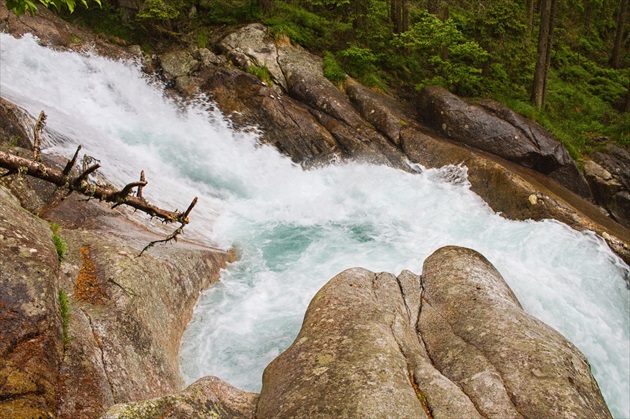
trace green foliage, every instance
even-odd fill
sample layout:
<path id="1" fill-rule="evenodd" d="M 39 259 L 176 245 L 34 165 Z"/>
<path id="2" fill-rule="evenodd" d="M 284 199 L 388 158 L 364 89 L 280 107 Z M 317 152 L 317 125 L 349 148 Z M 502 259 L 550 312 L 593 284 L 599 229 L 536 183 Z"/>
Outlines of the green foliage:
<path id="1" fill-rule="evenodd" d="M 14 12 L 18 16 L 23 14 L 28 11 L 33 16 L 37 10 L 37 2 L 47 8 L 54 7 L 56 10 L 61 11 L 68 10 L 71 14 L 76 9 L 76 0 L 35 0 L 37 1 L 29 0 L 6 0 L 6 5 L 9 10 Z M 81 0 L 81 4 L 87 8 L 89 7 L 87 0 Z M 100 6 L 101 6 L 101 0 L 93 0 Z"/>
<path id="2" fill-rule="evenodd" d="M 62 338 L 65 348 L 70 343 L 71 339 L 69 332 L 70 310 L 70 306 L 69 297 L 63 289 L 58 290 L 58 298 L 62 323 Z"/>
<path id="3" fill-rule="evenodd" d="M 260 12 L 256 2 L 249 0 L 205 0 L 198 4 L 203 13 L 202 15 L 205 24 L 222 25 L 235 25 L 240 23 L 251 22 L 260 18 Z"/>
<path id="4" fill-rule="evenodd" d="M 165 21 L 177 18 L 184 6 L 184 0 L 145 0 L 137 17 L 143 19 L 153 19 Z"/>
<path id="5" fill-rule="evenodd" d="M 59 262 L 63 261 L 65 257 L 67 249 L 67 245 L 65 241 L 58 235 L 60 229 L 59 225 L 55 223 L 51 223 L 50 227 L 53 233 L 52 238 L 58 257 Z"/>
<path id="6" fill-rule="evenodd" d="M 206 28 L 201 28 L 195 35 L 195 39 L 196 43 L 199 48 L 206 48 L 210 45 L 209 34 L 209 30 Z"/>
<path id="7" fill-rule="evenodd" d="M 263 82 L 268 85 L 273 85 L 271 74 L 266 66 L 262 66 L 250 65 L 247 70 L 247 72 L 254 75 L 257 77 Z"/>
<path id="8" fill-rule="evenodd" d="M 481 65 L 488 59 L 488 54 L 477 42 L 466 39 L 462 32 L 458 29 L 453 20 L 442 21 L 432 14 L 425 12 L 419 14 L 419 21 L 412 26 L 409 31 L 396 35 L 393 40 L 394 45 L 416 54 L 416 59 L 422 60 L 429 64 L 428 70 L 423 81 L 419 83 L 418 88 L 430 84 L 437 84 L 461 94 L 470 95 L 478 94 L 482 88 Z"/>
<path id="9" fill-rule="evenodd" d="M 128 43 L 144 44 L 148 44 L 147 36 L 142 27 L 135 27 L 124 19 L 122 10 L 114 8 L 110 3 L 105 2 L 102 8 L 92 8 L 85 10 L 78 10 L 72 15 L 76 22 L 80 23 L 92 29 L 94 32 L 121 39 Z"/>
<path id="10" fill-rule="evenodd" d="M 18 146 L 20 138 L 17 136 L 13 136 L 8 140 L 7 145 L 12 148 Z"/>
<path id="11" fill-rule="evenodd" d="M 324 75 L 327 79 L 336 84 L 341 84 L 346 78 L 346 74 L 343 70 L 338 62 L 330 51 L 325 51 L 323 58 L 323 69 Z"/>
<path id="12" fill-rule="evenodd" d="M 276 36 L 281 35 L 288 36 L 293 42 L 316 51 L 330 50 L 334 50 L 339 43 L 345 38 L 347 33 L 352 29 L 350 24 L 327 18 L 314 13 L 295 5 L 282 2 L 278 2 L 275 7 L 273 16 L 266 17 L 261 21 L 270 27 L 271 33 Z"/>

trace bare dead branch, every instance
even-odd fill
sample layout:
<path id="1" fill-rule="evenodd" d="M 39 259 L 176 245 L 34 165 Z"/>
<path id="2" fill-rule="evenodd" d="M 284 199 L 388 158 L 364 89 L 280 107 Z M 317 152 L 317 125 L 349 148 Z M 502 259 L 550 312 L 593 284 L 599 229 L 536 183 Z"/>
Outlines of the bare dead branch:
<path id="1" fill-rule="evenodd" d="M 146 185 L 146 182 L 139 181 L 137 182 L 133 182 L 126 185 L 121 191 L 117 192 L 117 196 L 118 202 L 111 207 L 115 208 L 120 205 L 124 204 L 131 191 L 134 187 L 138 187 L 138 188 L 142 187 Z"/>
<path id="2" fill-rule="evenodd" d="M 183 233 L 183 229 L 185 225 L 186 224 L 181 224 L 173 233 L 164 239 L 152 241 L 143 248 L 143 250 L 139 253 L 137 257 L 141 257 L 143 253 L 152 247 L 156 244 L 161 243 L 166 243 L 172 240 L 177 242 L 177 236 L 182 233 Z"/>
<path id="3" fill-rule="evenodd" d="M 188 216 L 196 204 L 199 198 L 195 197 L 191 203 L 186 211 L 182 214 L 180 216 L 178 219 L 179 222 L 183 224 L 187 224 L 189 222 L 188 217 Z"/>
<path id="4" fill-rule="evenodd" d="M 87 155 L 83 155 L 83 170 L 78 176 L 72 176 L 72 170 L 76 164 L 81 146 L 79 145 L 71 160 L 69 160 L 62 171 L 44 164 L 41 157 L 41 140 L 40 133 L 45 126 L 46 114 L 42 110 L 34 127 L 34 145 L 33 160 L 26 159 L 13 154 L 0 151 L 0 167 L 9 171 L 0 177 L 16 174 L 26 174 L 54 184 L 58 187 L 57 194 L 63 191 L 66 195 L 62 197 L 56 196 L 54 201 L 62 200 L 71 193 L 75 191 L 87 196 L 87 200 L 94 198 L 107 202 L 114 203 L 113 208 L 123 204 L 146 213 L 152 217 L 161 219 L 164 223 L 179 222 L 180 226 L 165 239 L 152 241 L 140 252 L 139 256 L 156 244 L 177 241 L 177 236 L 183 233 L 183 229 L 189 222 L 188 216 L 196 204 L 198 199 L 195 197 L 185 212 L 165 210 L 149 203 L 142 197 L 143 187 L 147 185 L 144 172 L 142 170 L 139 181 L 128 183 L 122 190 L 118 190 L 112 186 L 103 186 L 89 182 L 89 175 L 101 167 L 99 160 Z M 132 190 L 137 187 L 136 197 L 131 195 Z M 48 207 L 55 204 L 50 202 Z M 88 164 L 96 162 L 89 167 Z"/>
<path id="5" fill-rule="evenodd" d="M 40 113 L 33 130 L 34 136 L 33 160 L 41 162 L 41 139 L 40 134 L 44 127 L 45 126 L 46 116 L 45 112 L 42 110 Z"/>
<path id="6" fill-rule="evenodd" d="M 121 194 L 121 191 L 111 187 L 102 186 L 89 182 L 87 176 L 101 166 L 97 164 L 92 166 L 79 175 L 74 177 L 69 174 L 64 174 L 64 171 L 48 166 L 40 162 L 27 159 L 8 153 L 0 151 L 0 167 L 7 169 L 16 173 L 29 175 L 52 183 L 71 192 L 75 191 L 89 197 L 116 204 L 120 202 L 154 217 L 161 219 L 164 223 L 177 222 L 182 224 L 181 228 L 188 223 L 188 215 L 194 204 L 191 204 L 186 212 L 169 211 L 150 204 L 145 199 L 127 194 Z M 195 198 L 192 203 L 197 203 Z M 141 182 L 133 182 L 138 184 Z"/>
<path id="7" fill-rule="evenodd" d="M 95 165 L 91 166 L 83 171 L 75 180 L 75 187 L 80 185 L 83 181 L 87 180 L 88 176 L 99 168 L 100 168 L 100 164 L 93 164 Z"/>
<path id="8" fill-rule="evenodd" d="M 145 174 L 144 170 L 142 170 L 140 176 L 140 181 L 145 183 L 145 185 L 139 186 L 138 187 L 137 193 L 136 196 L 141 199 L 143 198 L 142 194 L 143 190 L 143 187 L 146 186 L 147 183 L 145 178 Z"/>
<path id="9" fill-rule="evenodd" d="M 66 176 L 70 173 L 72 169 L 75 165 L 78 157 L 78 155 L 82 147 L 79 145 L 72 158 L 66 165 L 62 173 Z"/>

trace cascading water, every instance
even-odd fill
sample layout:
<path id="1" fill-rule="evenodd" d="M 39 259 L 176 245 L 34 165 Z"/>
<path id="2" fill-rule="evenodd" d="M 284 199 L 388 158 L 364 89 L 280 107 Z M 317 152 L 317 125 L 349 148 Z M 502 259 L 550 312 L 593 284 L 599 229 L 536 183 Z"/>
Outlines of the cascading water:
<path id="1" fill-rule="evenodd" d="M 223 272 L 221 281 L 202 296 L 181 347 L 182 371 L 189 382 L 204 375 L 216 375 L 247 390 L 259 390 L 263 367 L 290 344 L 298 331 L 308 301 L 327 280 L 345 268 L 357 266 L 396 274 L 405 268 L 419 273 L 424 259 L 440 246 L 451 244 L 472 247 L 485 255 L 505 277 L 527 311 L 559 330 L 586 354 L 612 413 L 619 418 L 630 417 L 629 294 L 624 281 L 630 269 L 594 234 L 577 232 L 557 222 L 512 222 L 495 215 L 469 188 L 463 168 L 452 167 L 409 174 L 386 167 L 352 163 L 304 171 L 271 148 L 257 144 L 253 135 L 238 134 L 203 98 L 185 107 L 165 98 L 161 86 L 149 82 L 134 63 L 114 62 L 94 55 L 55 51 L 43 48 L 31 36 L 18 40 L 0 33 L 0 94 L 36 115 L 43 109 L 48 113 L 48 128 L 57 134 L 50 137 L 47 151 L 70 156 L 78 144 L 102 162 L 104 174 L 119 187 L 145 169 L 150 183 L 144 194 L 164 207 L 181 209 L 197 194 L 200 198 L 186 232 L 226 247 L 236 246 L 243 257 Z"/>

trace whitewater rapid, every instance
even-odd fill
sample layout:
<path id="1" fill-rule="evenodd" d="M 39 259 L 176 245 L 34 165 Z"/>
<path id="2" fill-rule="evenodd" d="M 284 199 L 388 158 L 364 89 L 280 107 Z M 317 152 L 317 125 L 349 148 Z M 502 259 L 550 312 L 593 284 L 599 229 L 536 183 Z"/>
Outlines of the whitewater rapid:
<path id="1" fill-rule="evenodd" d="M 292 342 L 300 327 L 305 308 L 320 287 L 341 270 L 356 266 L 397 274 L 404 268 L 420 274 L 424 258 L 443 245 L 461 245 L 480 251 L 498 268 L 527 311 L 563 333 L 587 356 L 610 409 L 617 418 L 630 417 L 630 301 L 624 278 L 630 270 L 594 233 L 577 232 L 556 221 L 508 221 L 493 212 L 479 197 L 470 191 L 465 168 L 452 167 L 408 173 L 382 166 L 353 163 L 333 165 L 306 172 L 270 147 L 258 144 L 255 135 L 235 132 L 225 118 L 203 96 L 185 107 L 165 97 L 162 86 L 145 77 L 134 62 L 116 62 L 90 54 L 55 51 L 41 47 L 31 36 L 19 40 L 0 33 L 0 94 L 35 115 L 44 109 L 48 115 L 46 151 L 69 157 L 80 143 L 87 154 L 98 158 L 108 179 L 119 186 L 136 179 L 143 168 L 149 181 L 145 196 L 167 208 L 183 208 L 196 196 L 200 197 L 186 232 L 227 248 L 235 247 L 243 257 L 222 272 L 221 280 L 202 295 L 183 340 L 181 354 L 182 371 L 188 383 L 203 375 L 216 375 L 246 390 L 259 391 L 263 368 Z"/>

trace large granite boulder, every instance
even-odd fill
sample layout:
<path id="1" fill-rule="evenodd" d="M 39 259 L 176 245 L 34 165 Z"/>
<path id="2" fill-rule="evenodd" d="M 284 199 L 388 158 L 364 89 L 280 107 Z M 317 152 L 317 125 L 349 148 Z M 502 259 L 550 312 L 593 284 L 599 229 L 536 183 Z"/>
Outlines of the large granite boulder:
<path id="1" fill-rule="evenodd" d="M 265 370 L 256 415 L 267 418 L 321 417 L 492 418 L 588 417 L 611 417 L 584 356 L 569 342 L 554 330 L 524 312 L 510 289 L 496 270 L 485 258 L 473 250 L 455 247 L 445 247 L 437 251 L 426 260 L 421 277 L 405 271 L 398 277 L 385 273 L 378 274 L 359 268 L 344 271 L 326 284 L 313 299 L 306 313 L 301 331 L 290 348 L 273 361 Z"/>
<path id="2" fill-rule="evenodd" d="M 56 415 L 58 402 L 57 376 L 63 354 L 61 318 L 57 294 L 59 284 L 57 255 L 52 240 L 52 233 L 48 223 L 35 217 L 20 206 L 18 202 L 4 187 L 0 186 L 0 418 L 52 417 Z"/>
<path id="3" fill-rule="evenodd" d="M 227 253 L 204 245 L 182 242 L 176 247 L 157 247 L 137 259 L 138 252 L 150 241 L 160 237 L 140 224 L 93 201 L 85 202 L 71 196 L 60 205 L 47 210 L 42 216 L 61 225 L 60 236 L 67 245 L 65 259 L 59 263 L 49 223 L 25 210 L 7 188 L 0 186 L 0 392 L 0 417 L 25 417 L 97 418 L 112 404 L 163 396 L 181 390 L 184 386 L 179 370 L 178 350 L 180 341 L 200 291 L 209 286 L 229 258 Z M 37 194 L 26 182 L 15 193 L 24 196 Z M 61 310 L 60 292 L 68 296 L 67 309 Z M 19 201 L 32 202 L 29 197 Z"/>
<path id="4" fill-rule="evenodd" d="M 487 100 L 476 104 L 470 104 L 444 89 L 435 86 L 424 88 L 418 95 L 418 115 L 426 123 L 441 133 L 453 139 L 533 169 L 550 177 L 570 190 L 586 198 L 592 198 L 589 186 L 566 149 L 561 143 L 554 139 L 541 127 L 496 102 Z"/>
<path id="5" fill-rule="evenodd" d="M 246 68 L 252 66 L 265 67 L 269 72 L 274 83 L 280 86 L 282 90 L 286 91 L 287 85 L 283 72 L 278 63 L 278 52 L 276 44 L 265 26 L 259 23 L 255 23 L 246 26 L 236 31 L 229 34 L 219 43 L 219 47 L 230 57 L 237 61 L 242 60 L 242 65 Z"/>
<path id="6" fill-rule="evenodd" d="M 254 419 L 254 416 L 257 394 L 243 391 L 234 387 L 218 378 L 209 376 L 200 379 L 179 393 L 155 399 L 123 404 L 118 404 L 110 408 L 101 419 L 121 419 L 132 418 L 155 419 L 206 418 L 232 418 L 236 419 L 245 418 Z"/>

